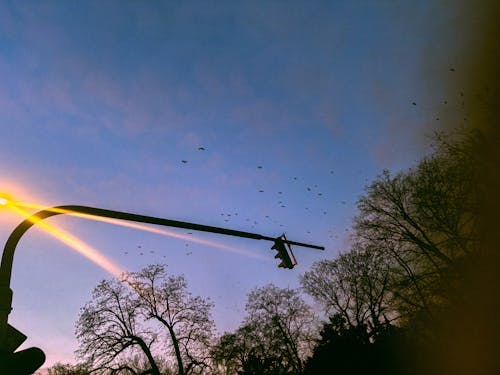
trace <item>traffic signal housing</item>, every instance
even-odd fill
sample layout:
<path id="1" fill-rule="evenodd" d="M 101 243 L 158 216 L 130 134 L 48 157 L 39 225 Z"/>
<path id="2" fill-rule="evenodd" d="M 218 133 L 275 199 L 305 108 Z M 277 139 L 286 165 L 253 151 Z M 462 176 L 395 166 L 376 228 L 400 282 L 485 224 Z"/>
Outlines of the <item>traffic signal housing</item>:
<path id="1" fill-rule="evenodd" d="M 297 262 L 289 244 L 284 234 L 282 236 L 278 237 L 274 240 L 274 244 L 271 249 L 278 251 L 274 258 L 281 259 L 281 263 L 277 267 L 282 268 L 294 269 L 293 268 L 297 263 Z"/>

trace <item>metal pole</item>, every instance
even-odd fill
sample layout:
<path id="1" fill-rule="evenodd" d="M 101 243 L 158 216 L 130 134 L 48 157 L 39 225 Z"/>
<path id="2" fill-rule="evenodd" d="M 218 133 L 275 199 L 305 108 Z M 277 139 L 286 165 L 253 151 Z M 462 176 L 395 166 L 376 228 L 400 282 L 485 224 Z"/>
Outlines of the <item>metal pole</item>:
<path id="1" fill-rule="evenodd" d="M 261 240 L 275 241 L 276 238 L 249 232 L 235 230 L 180 221 L 109 210 L 85 206 L 73 205 L 64 205 L 50 208 L 39 211 L 26 219 L 17 226 L 9 237 L 5 245 L 0 266 L 0 350 L 6 350 L 7 347 L 6 336 L 8 320 L 8 316 L 12 308 L 12 291 L 10 288 L 10 284 L 14 252 L 19 241 L 25 232 L 39 221 L 60 214 L 83 214 L 151 224 L 165 226 L 181 228 L 247 238 Z M 316 249 L 325 250 L 322 246 L 313 245 L 287 240 L 286 242 L 292 245 L 307 247 Z"/>

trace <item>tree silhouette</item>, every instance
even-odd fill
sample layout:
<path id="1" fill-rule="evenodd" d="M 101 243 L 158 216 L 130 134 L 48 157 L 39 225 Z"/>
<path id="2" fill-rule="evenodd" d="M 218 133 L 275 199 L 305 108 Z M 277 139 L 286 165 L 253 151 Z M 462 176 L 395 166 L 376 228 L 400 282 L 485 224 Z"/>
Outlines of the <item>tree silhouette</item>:
<path id="1" fill-rule="evenodd" d="M 123 280 L 104 280 L 93 291 L 92 300 L 82 308 L 76 327 L 77 338 L 80 344 L 77 354 L 94 372 L 114 374 L 119 373 L 160 375 L 161 370 L 165 370 L 165 358 L 175 357 L 179 374 L 183 375 L 204 373 L 210 366 L 209 350 L 213 334 L 214 324 L 210 317 L 211 303 L 200 297 L 194 297 L 187 291 L 187 283 L 184 276 L 168 275 L 164 265 L 151 265 L 138 272 L 133 272 L 124 276 Z"/>
<path id="2" fill-rule="evenodd" d="M 81 310 L 76 327 L 76 334 L 80 345 L 76 355 L 91 367 L 93 371 L 98 371 L 102 373 L 111 373 L 129 368 L 131 373 L 134 373 L 128 363 L 129 358 L 140 352 L 147 360 L 150 368 L 143 373 L 150 373 L 154 375 L 160 375 L 159 369 L 152 353 L 152 347 L 157 341 L 157 334 L 142 324 L 139 313 L 140 303 L 132 291 L 119 281 L 115 280 L 104 280 L 93 290 L 91 302 L 87 303 Z"/>
<path id="3" fill-rule="evenodd" d="M 211 356 L 215 364 L 224 371 L 225 374 L 237 374 L 244 372 L 244 369 L 249 366 L 248 364 L 254 361 L 254 356 L 261 356 L 264 352 L 263 347 L 258 345 L 253 334 L 252 328 L 248 326 L 241 326 L 233 333 L 226 333 L 222 335 L 211 349 Z"/>
<path id="4" fill-rule="evenodd" d="M 459 334 L 459 328 L 452 334 L 442 335 L 448 328 L 448 319 L 459 306 L 471 303 L 470 296 L 466 300 L 463 291 L 466 287 L 467 273 L 482 257 L 478 229 L 479 177 L 480 163 L 473 151 L 477 150 L 478 136 L 475 132 L 451 140 L 441 135 L 436 136 L 437 146 L 433 154 L 425 158 L 414 168 L 393 175 L 386 170 L 366 188 L 366 193 L 358 202 L 359 213 L 355 218 L 351 250 L 335 259 L 317 262 L 300 278 L 304 290 L 323 305 L 329 314 L 334 313 L 333 320 L 325 324 L 312 357 L 304 368 L 306 373 L 325 373 L 319 370 L 329 365 L 333 372 L 401 374 L 416 374 L 434 371 L 430 358 L 436 358 L 436 353 L 453 344 L 451 337 L 456 338 Z"/>
<path id="5" fill-rule="evenodd" d="M 300 374 L 303 369 L 304 360 L 311 352 L 312 339 L 315 333 L 315 321 L 314 316 L 310 308 L 304 301 L 297 290 L 286 288 L 279 288 L 270 284 L 259 288 L 256 288 L 249 293 L 246 308 L 247 315 L 242 324 L 234 333 L 227 333 L 220 337 L 217 343 L 212 350 L 212 355 L 214 362 L 224 369 L 225 374 Z"/>
<path id="6" fill-rule="evenodd" d="M 249 293 L 246 306 L 247 316 L 244 323 L 254 328 L 260 339 L 267 344 L 266 350 L 270 353 L 275 353 L 275 357 L 282 357 L 284 365 L 290 368 L 295 373 L 302 372 L 304 359 L 309 353 L 309 343 L 314 334 L 314 316 L 310 308 L 304 301 L 297 290 L 286 288 L 279 288 L 270 284 L 263 287 L 256 288 Z"/>
<path id="7" fill-rule="evenodd" d="M 210 365 L 209 361 L 210 357 L 209 350 L 213 335 L 214 323 L 210 315 L 213 304 L 207 300 L 200 297 L 194 297 L 187 291 L 187 283 L 184 276 L 177 276 L 169 275 L 166 271 L 166 267 L 162 265 L 151 265 L 138 272 L 127 274 L 126 281 L 134 290 L 137 300 L 137 311 L 146 321 L 159 323 L 154 327 L 167 329 L 169 339 L 167 345 L 176 359 L 179 374 L 201 373 Z"/>
<path id="8" fill-rule="evenodd" d="M 85 366 L 80 364 L 78 365 L 65 364 L 61 363 L 57 363 L 47 369 L 47 375 L 90 375 L 90 370 Z"/>
<path id="9" fill-rule="evenodd" d="M 368 335 L 366 327 L 360 326 L 350 326 L 342 314 L 337 313 L 330 317 L 328 322 L 324 323 L 320 333 L 320 337 L 312 355 L 305 364 L 304 375 L 321 374 L 343 374 L 404 375 L 417 375 L 414 353 L 418 348 L 407 336 L 405 331 L 388 324 L 380 328 L 376 335 Z"/>
<path id="10" fill-rule="evenodd" d="M 280 351 L 280 347 L 270 349 L 269 340 L 263 341 L 261 336 L 262 332 L 256 326 L 243 324 L 235 332 L 223 334 L 212 348 L 211 353 L 213 361 L 221 372 L 228 375 L 232 374 L 247 375 L 260 374 L 267 375 L 286 374 L 288 368 L 285 357 Z"/>
<path id="11" fill-rule="evenodd" d="M 462 140 L 452 143 L 442 136 L 435 137 L 438 143 L 435 153 L 423 159 L 415 168 L 392 176 L 388 171 L 384 171 L 376 180 L 367 187 L 367 194 L 358 201 L 359 213 L 355 219 L 355 239 L 365 247 L 381 254 L 391 266 L 393 281 L 392 289 L 401 314 L 411 316 L 413 312 L 425 313 L 430 319 L 443 305 L 448 303 L 451 295 L 461 287 L 460 282 L 462 265 L 471 261 L 478 255 L 479 243 L 477 225 L 478 189 L 475 179 L 477 165 L 471 152 L 475 139 L 474 135 L 469 135 Z"/>
<path id="12" fill-rule="evenodd" d="M 340 255 L 336 260 L 322 260 L 314 263 L 310 270 L 300 277 L 302 288 L 317 301 L 321 303 L 328 314 L 338 314 L 343 317 L 347 326 L 351 328 L 362 327 L 367 330 L 367 335 L 376 334 L 379 328 L 398 317 L 398 313 L 392 305 L 391 280 L 391 271 L 384 258 L 378 253 L 361 248 L 358 243 L 350 252 Z"/>
<path id="13" fill-rule="evenodd" d="M 354 326 L 348 325 L 345 317 L 341 314 L 337 313 L 331 317 L 329 322 L 323 325 L 317 345 L 311 358 L 309 358 L 306 364 L 304 374 L 311 374 L 344 373 L 355 374 L 370 373 L 370 369 L 373 365 L 368 357 L 368 347 L 370 344 L 366 329 L 362 325 Z"/>

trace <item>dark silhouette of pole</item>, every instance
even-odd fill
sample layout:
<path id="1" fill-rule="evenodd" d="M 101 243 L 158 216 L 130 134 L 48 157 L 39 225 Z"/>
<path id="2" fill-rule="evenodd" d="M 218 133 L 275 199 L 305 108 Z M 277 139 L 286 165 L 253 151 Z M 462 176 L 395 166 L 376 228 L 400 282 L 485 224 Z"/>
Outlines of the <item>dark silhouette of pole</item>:
<path id="1" fill-rule="evenodd" d="M 12 338 L 7 337 L 7 332 L 12 333 L 13 327 L 8 325 L 8 316 L 12 308 L 12 291 L 10 287 L 11 274 L 14 254 L 17 244 L 25 232 L 39 221 L 60 214 L 84 214 L 101 217 L 105 217 L 129 221 L 201 231 L 253 239 L 262 240 L 275 241 L 276 238 L 254 233 L 192 223 L 123 212 L 91 207 L 75 205 L 64 205 L 50 208 L 42 210 L 32 215 L 19 224 L 10 235 L 5 245 L 0 266 L 0 352 L 13 351 L 18 347 L 12 343 Z M 292 245 L 324 250 L 325 247 L 293 241 L 286 240 L 282 242 Z M 19 337 L 17 340 L 22 342 L 27 337 L 17 332 L 25 338 Z"/>

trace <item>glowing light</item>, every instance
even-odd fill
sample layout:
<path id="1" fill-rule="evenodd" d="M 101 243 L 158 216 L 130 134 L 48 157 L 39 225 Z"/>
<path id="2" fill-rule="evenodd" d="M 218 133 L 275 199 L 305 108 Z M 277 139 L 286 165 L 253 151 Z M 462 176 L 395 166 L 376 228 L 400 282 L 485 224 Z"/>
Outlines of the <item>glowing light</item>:
<path id="1" fill-rule="evenodd" d="M 0 206 L 5 207 L 9 206 L 10 205 L 14 204 L 14 202 L 10 196 L 4 193 L 0 193 Z"/>
<path id="2" fill-rule="evenodd" d="M 67 232 L 43 221 L 35 217 L 32 217 L 30 213 L 20 208 L 13 206 L 12 209 L 21 216 L 25 218 L 31 218 L 30 220 L 40 228 L 55 238 L 69 246 L 91 261 L 105 270 L 114 276 L 121 277 L 124 272 L 118 265 L 99 252 L 99 251 Z"/>

